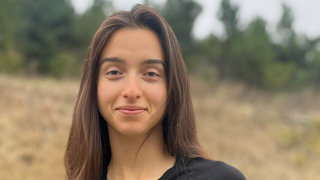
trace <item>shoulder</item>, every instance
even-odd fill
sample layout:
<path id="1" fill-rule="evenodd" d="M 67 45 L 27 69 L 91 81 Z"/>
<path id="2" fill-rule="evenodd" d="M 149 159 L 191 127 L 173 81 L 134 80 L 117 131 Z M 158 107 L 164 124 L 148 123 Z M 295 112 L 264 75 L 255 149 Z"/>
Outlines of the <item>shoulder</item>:
<path id="1" fill-rule="evenodd" d="M 164 174 L 164 175 L 160 180 L 164 179 L 169 180 L 246 180 L 245 176 L 236 168 L 224 162 L 220 161 L 216 161 L 203 158 L 187 158 L 189 159 L 179 160 L 177 159 L 175 166 Z"/>
<path id="2" fill-rule="evenodd" d="M 239 170 L 232 166 L 226 163 L 221 161 L 217 161 L 201 158 L 192 158 L 194 159 L 189 159 L 190 162 L 188 164 L 189 168 L 192 170 L 192 174 L 197 176 L 195 177 L 202 177 L 198 179 L 209 179 L 216 180 L 214 179 L 225 180 L 245 180 L 244 176 Z"/>

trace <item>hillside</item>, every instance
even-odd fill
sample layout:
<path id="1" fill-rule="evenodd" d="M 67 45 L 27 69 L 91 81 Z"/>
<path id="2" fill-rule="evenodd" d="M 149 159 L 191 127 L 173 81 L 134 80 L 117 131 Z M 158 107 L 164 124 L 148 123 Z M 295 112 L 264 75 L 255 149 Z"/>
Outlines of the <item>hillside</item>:
<path id="1" fill-rule="evenodd" d="M 285 179 L 296 180 L 320 179 L 320 93 L 312 89 L 305 89 L 298 92 L 273 94 L 259 91 L 239 84 L 220 83 L 213 86 L 196 78 L 192 78 L 192 88 L 194 104 L 197 115 L 198 132 L 201 143 L 215 159 L 222 160 L 237 167 L 250 179 L 279 180 Z M 64 179 L 63 155 L 70 125 L 71 118 L 79 83 L 73 80 L 58 80 L 47 78 L 34 78 L 12 77 L 5 75 L 0 75 L 0 180 L 7 180 Z"/>

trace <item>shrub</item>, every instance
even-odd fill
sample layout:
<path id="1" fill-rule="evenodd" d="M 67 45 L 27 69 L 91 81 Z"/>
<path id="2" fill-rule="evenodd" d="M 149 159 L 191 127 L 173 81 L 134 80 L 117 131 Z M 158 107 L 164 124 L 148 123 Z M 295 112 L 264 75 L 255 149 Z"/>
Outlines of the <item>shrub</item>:
<path id="1" fill-rule="evenodd" d="M 55 77 L 59 78 L 66 77 L 75 77 L 80 75 L 81 65 L 71 53 L 63 52 L 56 55 L 56 56 L 51 59 L 50 58 L 49 67 L 50 71 L 49 74 L 54 76 Z"/>
<path id="2" fill-rule="evenodd" d="M 20 73 L 22 69 L 22 63 L 21 59 L 20 54 L 15 51 L 12 49 L 8 49 L 8 50 L 4 52 L 0 52 L 0 72 L 11 73 Z"/>

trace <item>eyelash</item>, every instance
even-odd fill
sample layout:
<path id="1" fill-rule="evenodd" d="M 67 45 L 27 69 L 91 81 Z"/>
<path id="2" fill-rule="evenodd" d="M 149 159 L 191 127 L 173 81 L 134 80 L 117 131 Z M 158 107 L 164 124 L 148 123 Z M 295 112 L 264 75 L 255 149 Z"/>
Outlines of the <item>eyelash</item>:
<path id="1" fill-rule="evenodd" d="M 119 71 L 115 70 L 112 70 L 106 73 L 107 75 L 116 76 L 118 76 L 124 74 Z M 118 74 L 113 74 L 116 73 Z"/>
<path id="2" fill-rule="evenodd" d="M 110 70 L 112 71 L 108 71 L 106 74 L 106 76 L 107 76 L 109 80 L 117 80 L 121 78 L 123 74 L 123 73 L 117 70 Z"/>
<path id="3" fill-rule="evenodd" d="M 157 73 L 151 71 L 146 73 L 143 75 L 150 77 L 157 77 L 161 76 Z"/>
<path id="4" fill-rule="evenodd" d="M 117 80 L 121 78 L 122 78 L 122 77 L 124 73 L 121 72 L 117 70 L 110 70 L 112 71 L 108 71 L 106 74 L 109 78 L 111 80 Z M 142 74 L 144 79 L 149 80 L 155 80 L 160 77 L 160 74 L 153 71 L 149 71 L 147 72 L 143 74 Z"/>

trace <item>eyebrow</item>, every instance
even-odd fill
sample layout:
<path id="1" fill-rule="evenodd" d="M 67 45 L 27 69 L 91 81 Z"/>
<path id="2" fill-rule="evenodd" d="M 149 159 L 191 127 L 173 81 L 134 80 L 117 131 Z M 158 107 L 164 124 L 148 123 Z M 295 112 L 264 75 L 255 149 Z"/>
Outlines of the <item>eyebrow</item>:
<path id="1" fill-rule="evenodd" d="M 122 59 L 117 57 L 106 57 L 108 58 L 104 58 L 101 63 L 101 65 L 107 62 L 111 62 L 123 64 L 127 63 L 125 61 L 125 60 Z M 164 67 L 165 67 L 165 63 L 163 61 L 156 59 L 148 59 L 146 60 L 142 61 L 144 62 L 139 63 L 143 65 L 154 64 L 160 64 Z"/>
<path id="2" fill-rule="evenodd" d="M 148 59 L 144 61 L 140 64 L 146 65 L 149 64 L 160 64 L 164 67 L 165 67 L 165 63 L 163 61 L 156 59 Z"/>
<path id="3" fill-rule="evenodd" d="M 106 57 L 108 58 L 104 58 L 101 63 L 101 65 L 107 62 L 111 62 L 123 64 L 126 62 L 122 59 L 117 57 Z"/>

